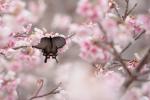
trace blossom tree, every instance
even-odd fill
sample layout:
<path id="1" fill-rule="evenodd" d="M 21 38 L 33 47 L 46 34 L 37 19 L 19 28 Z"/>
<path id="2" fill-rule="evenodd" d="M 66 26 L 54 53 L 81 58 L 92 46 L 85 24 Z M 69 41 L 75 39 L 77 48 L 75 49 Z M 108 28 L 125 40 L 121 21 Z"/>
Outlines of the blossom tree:
<path id="1" fill-rule="evenodd" d="M 0 90 L 0 100 L 31 100 L 35 99 L 44 100 L 111 100 L 149 100 L 150 98 L 149 85 L 150 87 L 149 78 L 149 74 L 150 70 L 149 65 L 149 60 L 150 48 L 146 48 L 146 53 L 140 55 L 136 52 L 132 55 L 134 55 L 133 59 L 127 59 L 122 56 L 123 53 L 142 36 L 149 37 L 150 27 L 150 14 L 132 14 L 136 8 L 137 3 L 132 7 L 130 7 L 130 0 L 123 0 L 125 8 L 122 14 L 119 9 L 120 7 L 115 0 L 79 0 L 77 5 L 76 12 L 77 13 L 75 20 L 70 16 L 58 14 L 54 17 L 52 24 L 52 29 L 58 29 L 69 34 L 65 35 L 61 33 L 50 32 L 43 28 L 36 27 L 36 24 L 43 14 L 46 8 L 46 5 L 43 0 L 31 1 L 27 3 L 22 0 L 0 0 L 0 45 Z M 49 65 L 54 66 L 54 63 L 48 60 L 44 64 L 44 59 L 41 50 L 37 49 L 36 45 L 45 37 L 56 37 L 58 36 L 63 37 L 66 43 L 63 48 L 58 49 L 58 55 L 68 51 L 66 51 L 72 43 L 76 44 L 80 49 L 79 56 L 83 61 L 72 62 L 72 61 L 60 63 L 55 63 L 59 68 L 56 69 L 54 73 L 54 79 L 46 79 L 48 80 L 52 80 L 58 85 L 49 90 L 45 85 L 45 79 L 41 79 L 35 74 L 30 74 L 31 70 L 41 69 L 41 68 Z M 19 88 L 28 89 L 33 86 L 36 87 L 30 96 L 22 98 L 21 92 L 25 92 L 24 90 L 20 90 Z M 53 46 L 49 49 L 54 49 L 55 44 L 51 41 L 49 45 Z"/>

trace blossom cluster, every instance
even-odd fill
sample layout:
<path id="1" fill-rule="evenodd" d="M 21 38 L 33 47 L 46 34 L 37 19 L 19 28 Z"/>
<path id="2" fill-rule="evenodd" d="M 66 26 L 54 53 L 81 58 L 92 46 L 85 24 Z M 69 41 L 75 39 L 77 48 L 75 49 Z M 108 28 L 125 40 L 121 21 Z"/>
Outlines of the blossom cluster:
<path id="1" fill-rule="evenodd" d="M 17 89 L 18 85 L 22 84 L 21 80 L 22 80 L 20 75 L 19 73 L 26 69 L 27 70 L 34 68 L 36 66 L 41 63 L 41 61 L 38 56 L 40 56 L 40 51 L 36 50 L 32 50 L 34 49 L 30 47 L 34 43 L 39 41 L 42 35 L 39 31 L 33 30 L 32 24 L 35 24 L 41 18 L 43 13 L 44 13 L 46 7 L 45 3 L 41 0 L 36 1 L 38 2 L 32 1 L 29 2 L 28 6 L 27 6 L 25 1 L 21 0 L 1 0 L 0 3 L 0 43 L 1 41 L 0 48 L 0 65 L 1 69 L 0 76 L 0 91 L 1 89 L 0 95 L 0 99 L 3 100 L 17 100 L 18 98 L 18 94 Z M 16 46 L 17 48 L 19 46 L 30 46 L 25 49 L 15 50 Z M 41 32 L 45 32 L 43 31 L 41 30 Z"/>
<path id="2" fill-rule="evenodd" d="M 119 5 L 113 0 L 79 0 L 77 6 L 76 11 L 79 17 L 76 22 L 67 15 L 63 15 L 59 19 L 56 15 L 57 20 L 61 20 L 62 17 L 67 19 L 62 20 L 69 23 L 65 24 L 65 31 L 67 28 L 69 33 L 75 33 L 75 35 L 72 39 L 80 48 L 80 52 L 79 56 L 91 66 L 84 64 L 70 64 L 62 65 L 62 68 L 59 69 L 57 75 L 58 79 L 57 80 L 65 83 L 64 87 L 66 91 L 62 93 L 61 98 L 75 100 L 84 100 L 82 99 L 91 100 L 101 100 L 99 99 L 106 100 L 150 100 L 148 88 L 149 82 L 144 82 L 149 80 L 149 64 L 146 60 L 149 54 L 149 48 L 147 54 L 142 56 L 135 52 L 133 59 L 126 59 L 122 58 L 122 53 L 124 53 L 129 46 L 142 36 L 149 37 L 150 15 L 149 13 L 145 14 L 137 14 L 131 15 L 134 9 L 137 5 L 136 3 L 130 10 L 128 7 L 131 0 L 124 0 L 126 6 L 124 14 L 121 14 L 119 10 Z M 63 25 L 60 23 L 56 24 L 56 20 L 51 24 L 54 26 L 61 29 Z M 141 87 L 130 86 L 135 82 L 135 85 L 141 85 Z"/>

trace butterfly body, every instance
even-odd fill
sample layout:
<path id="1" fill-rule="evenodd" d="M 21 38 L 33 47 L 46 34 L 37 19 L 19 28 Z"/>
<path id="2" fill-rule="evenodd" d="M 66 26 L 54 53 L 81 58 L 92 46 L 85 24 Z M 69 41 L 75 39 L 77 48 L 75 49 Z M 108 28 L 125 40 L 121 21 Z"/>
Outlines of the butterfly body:
<path id="1" fill-rule="evenodd" d="M 58 49 L 63 47 L 66 43 L 66 42 L 65 38 L 58 36 L 54 37 L 43 37 L 38 45 L 34 46 L 35 48 L 40 49 L 42 50 L 43 54 L 44 57 L 45 55 L 45 60 L 44 61 L 46 64 L 47 60 L 48 59 L 51 57 L 57 61 L 58 62 L 56 58 L 57 57 Z"/>

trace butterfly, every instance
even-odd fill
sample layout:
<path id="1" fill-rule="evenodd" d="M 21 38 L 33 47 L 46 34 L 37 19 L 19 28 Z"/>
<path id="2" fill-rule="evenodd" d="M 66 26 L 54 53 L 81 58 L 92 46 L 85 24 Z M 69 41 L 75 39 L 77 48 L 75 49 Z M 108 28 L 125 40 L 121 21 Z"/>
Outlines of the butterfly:
<path id="1" fill-rule="evenodd" d="M 40 43 L 32 47 L 42 50 L 43 56 L 45 56 L 45 58 L 44 62 L 47 63 L 47 58 L 48 60 L 51 56 L 53 60 L 54 59 L 55 59 L 57 63 L 58 63 L 58 62 L 57 58 L 56 58 L 58 54 L 56 53 L 58 53 L 58 49 L 62 48 L 66 43 L 66 39 L 65 38 L 60 36 L 53 37 L 49 36 L 51 37 L 45 37 L 41 38 Z"/>

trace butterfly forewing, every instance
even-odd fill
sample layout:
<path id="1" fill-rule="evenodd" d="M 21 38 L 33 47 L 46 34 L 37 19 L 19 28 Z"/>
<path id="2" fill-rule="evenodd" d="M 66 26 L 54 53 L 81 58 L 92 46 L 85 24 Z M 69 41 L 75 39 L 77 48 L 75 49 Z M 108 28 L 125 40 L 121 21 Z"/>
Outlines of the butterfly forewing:
<path id="1" fill-rule="evenodd" d="M 65 38 L 58 36 L 57 37 L 53 37 L 52 39 L 53 45 L 54 45 L 58 48 L 62 48 L 66 43 L 66 42 Z"/>
<path id="2" fill-rule="evenodd" d="M 48 37 L 43 37 L 40 41 L 40 42 L 36 47 L 39 49 L 43 49 L 49 46 L 50 45 L 51 45 L 50 41 Z"/>

